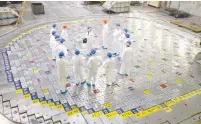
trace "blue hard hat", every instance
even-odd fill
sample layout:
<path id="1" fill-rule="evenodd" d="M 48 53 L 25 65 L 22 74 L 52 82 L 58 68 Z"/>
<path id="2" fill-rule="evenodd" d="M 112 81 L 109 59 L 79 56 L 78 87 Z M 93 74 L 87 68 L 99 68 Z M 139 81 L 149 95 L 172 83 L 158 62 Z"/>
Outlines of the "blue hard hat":
<path id="1" fill-rule="evenodd" d="M 52 35 L 55 35 L 56 33 L 56 31 L 52 31 Z"/>
<path id="2" fill-rule="evenodd" d="M 61 43 L 65 42 L 65 39 L 61 38 L 60 40 L 60 44 Z"/>
<path id="3" fill-rule="evenodd" d="M 56 34 L 55 37 L 55 39 L 59 39 L 60 37 L 60 35 Z"/>
<path id="4" fill-rule="evenodd" d="M 62 50 L 59 54 L 59 56 L 60 58 L 64 56 L 64 52 Z"/>
<path id="5" fill-rule="evenodd" d="M 56 28 L 57 25 L 55 23 L 51 25 L 53 26 L 51 27 Z"/>
<path id="6" fill-rule="evenodd" d="M 116 26 L 120 27 L 120 24 L 118 23 L 117 22 Z"/>
<path id="7" fill-rule="evenodd" d="M 87 27 L 88 30 L 91 30 L 93 28 L 91 27 Z"/>
<path id="8" fill-rule="evenodd" d="M 92 49 L 90 53 L 92 54 L 92 55 L 96 53 L 96 50 L 94 49 Z"/>
<path id="9" fill-rule="evenodd" d="M 131 41 L 127 41 L 127 43 L 126 41 L 127 45 L 131 45 Z"/>
<path id="10" fill-rule="evenodd" d="M 125 27 L 124 32 L 126 32 L 127 34 L 128 30 L 127 27 L 126 29 Z"/>
<path id="11" fill-rule="evenodd" d="M 110 59 L 112 56 L 112 55 L 109 51 L 109 53 L 107 53 L 107 55 Z"/>
<path id="12" fill-rule="evenodd" d="M 130 34 L 127 33 L 125 34 L 126 38 L 130 38 Z"/>
<path id="13" fill-rule="evenodd" d="M 75 50 L 75 55 L 79 55 L 80 53 L 80 51 L 79 50 Z"/>

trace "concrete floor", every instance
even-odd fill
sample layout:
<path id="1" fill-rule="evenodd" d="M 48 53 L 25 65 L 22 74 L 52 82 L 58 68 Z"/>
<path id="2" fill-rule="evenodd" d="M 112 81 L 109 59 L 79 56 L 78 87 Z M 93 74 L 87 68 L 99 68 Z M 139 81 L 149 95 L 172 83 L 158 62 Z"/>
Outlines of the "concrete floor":
<path id="1" fill-rule="evenodd" d="M 44 2 L 46 15 L 32 15 L 29 7 L 25 14 L 23 24 L 17 26 L 18 29 L 1 37 L 1 49 L 3 49 L 3 57 L 1 60 L 1 84 L 0 88 L 1 96 L 1 104 L 0 109 L 5 116 L 15 121 L 25 123 L 33 123 L 36 121 L 39 123 L 71 123 L 82 124 L 86 123 L 115 124 L 144 124 L 148 123 L 165 124 L 174 124 L 179 123 L 186 124 L 195 123 L 199 120 L 201 107 L 200 100 L 200 65 L 196 61 L 200 59 L 200 50 L 197 44 L 199 41 L 200 33 L 196 34 L 185 29 L 179 28 L 169 23 L 169 21 L 174 19 L 161 10 L 154 8 L 145 6 L 133 7 L 130 13 L 125 13 L 109 15 L 101 11 L 101 7 L 97 5 L 91 6 L 84 6 L 77 2 Z M 102 73 L 102 68 L 99 71 L 96 89 L 92 89 L 85 86 L 75 87 L 73 72 L 67 74 L 72 77 L 66 81 L 70 83 L 68 86 L 68 94 L 64 96 L 57 93 L 58 88 L 55 68 L 55 64 L 51 59 L 51 51 L 48 45 L 50 27 L 45 25 L 53 22 L 57 22 L 59 26 L 59 31 L 61 31 L 61 26 L 60 22 L 67 23 L 69 29 L 70 39 L 74 44 L 70 52 L 72 53 L 75 48 L 79 48 L 82 52 L 83 57 L 86 57 L 87 50 L 80 43 L 87 26 L 92 26 L 95 34 L 98 36 L 96 39 L 101 47 L 101 20 L 106 17 L 109 21 L 109 25 L 113 31 L 115 23 L 120 23 L 122 28 L 128 27 L 131 35 L 131 39 L 134 41 L 132 46 L 136 53 L 132 76 L 135 81 L 129 80 L 125 77 L 117 76 L 118 84 L 111 87 L 106 87 Z M 4 50 L 4 46 L 12 39 L 24 32 L 28 34 L 23 35 L 17 40 L 13 40 L 12 46 Z M 106 57 L 106 50 L 98 49 L 97 53 L 104 61 Z M 15 93 L 15 88 L 19 93 L 22 87 L 25 98 L 21 95 Z M 45 101 L 49 103 L 48 106 L 39 106 Z M 36 103 L 38 98 L 40 104 L 32 104 L 34 99 Z M 51 103 L 54 103 L 56 107 L 51 107 Z M 116 60 L 117 64 L 120 65 L 120 61 Z M 8 65 L 4 69 L 4 63 Z M 72 70 L 71 66 L 69 66 L 68 70 Z M 13 80 L 8 78 L 9 76 L 13 77 Z M 78 108 L 80 112 L 74 112 Z M 6 74 L 2 73 L 6 69 Z M 20 89 L 16 85 L 21 85 Z M 12 69 L 11 74 L 8 70 Z M 60 110 L 59 105 L 63 106 Z M 41 26 L 37 29 L 33 29 L 39 26 Z M 5 32 L 5 26 L 2 30 Z M 71 53 L 68 59 L 72 57 Z M 25 44 L 21 41 L 26 41 Z M 119 65 L 116 69 L 119 70 Z"/>

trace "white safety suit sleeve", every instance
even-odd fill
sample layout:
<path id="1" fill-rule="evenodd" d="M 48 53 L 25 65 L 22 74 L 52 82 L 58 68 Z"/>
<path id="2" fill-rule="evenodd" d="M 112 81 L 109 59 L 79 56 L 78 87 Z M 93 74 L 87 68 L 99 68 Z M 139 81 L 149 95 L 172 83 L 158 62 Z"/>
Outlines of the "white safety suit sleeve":
<path id="1" fill-rule="evenodd" d="M 65 65 L 66 67 L 70 65 L 70 62 L 66 60 L 64 59 L 66 58 L 63 58 L 65 62 Z"/>
<path id="2" fill-rule="evenodd" d="M 73 63 L 73 59 L 71 59 L 67 61 L 66 59 L 67 62 L 67 65 L 72 65 Z"/>
<path id="3" fill-rule="evenodd" d="M 64 45 L 64 52 L 65 56 L 68 56 L 68 52 L 66 47 Z"/>
<path id="4" fill-rule="evenodd" d="M 57 46 L 56 42 L 53 48 L 53 54 L 54 52 L 55 56 L 59 56 L 57 54 L 59 53 L 56 53 L 57 49 L 58 44 Z"/>
<path id="5" fill-rule="evenodd" d="M 123 36 L 122 34 L 119 38 L 120 42 L 121 41 L 123 40 Z"/>
<path id="6" fill-rule="evenodd" d="M 108 23 L 107 25 L 104 29 L 105 33 L 109 33 L 109 28 Z"/>
<path id="7" fill-rule="evenodd" d="M 122 61 L 125 57 L 125 51 L 123 51 L 122 56 L 121 55 Z"/>
<path id="8" fill-rule="evenodd" d="M 107 68 L 107 61 L 108 60 L 104 61 L 103 66 L 103 68 Z"/>
<path id="9" fill-rule="evenodd" d="M 61 35 L 62 39 L 64 36 L 64 30 L 62 30 Z"/>
<path id="10" fill-rule="evenodd" d="M 112 59 L 114 63 L 114 68 L 116 68 L 116 63 L 114 59 Z"/>
<path id="11" fill-rule="evenodd" d="M 65 60 L 66 66 L 67 66 L 71 63 L 69 61 Z"/>
<path id="12" fill-rule="evenodd" d="M 114 30 L 113 35 L 114 37 L 116 34 L 116 30 Z"/>
<path id="13" fill-rule="evenodd" d="M 111 34 L 112 31 L 109 30 L 109 26 L 107 32 L 109 34 Z"/>
<path id="14" fill-rule="evenodd" d="M 72 60 L 68 62 L 71 63 L 72 63 L 74 67 L 75 60 L 75 56 L 71 59 Z"/>
<path id="15" fill-rule="evenodd" d="M 98 56 L 97 58 L 99 63 L 98 65 L 101 66 L 103 62 L 102 63 L 101 57 Z"/>
<path id="16" fill-rule="evenodd" d="M 85 60 L 84 62 L 85 58 L 82 59 L 80 56 L 79 60 L 80 58 L 80 65 L 83 66 L 85 65 Z"/>
<path id="17" fill-rule="evenodd" d="M 90 68 L 91 68 L 91 59 L 90 57 L 87 63 L 87 67 Z"/>

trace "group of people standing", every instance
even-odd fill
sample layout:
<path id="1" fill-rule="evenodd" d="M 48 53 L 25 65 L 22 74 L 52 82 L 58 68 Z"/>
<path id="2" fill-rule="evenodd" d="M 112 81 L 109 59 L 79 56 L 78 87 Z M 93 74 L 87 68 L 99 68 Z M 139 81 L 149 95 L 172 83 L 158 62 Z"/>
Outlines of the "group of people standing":
<path id="1" fill-rule="evenodd" d="M 129 76 L 132 68 L 131 67 L 133 64 L 133 56 L 134 52 L 131 46 L 130 36 L 127 29 L 123 29 L 123 31 L 120 27 L 120 24 L 116 24 L 116 28 L 113 33 L 113 42 L 109 41 L 110 34 L 108 25 L 107 20 L 103 20 L 102 40 L 103 42 L 102 48 L 107 49 L 113 51 L 107 53 L 107 58 L 103 63 L 100 56 L 96 55 L 96 52 L 97 44 L 94 42 L 92 37 L 94 36 L 92 32 L 92 27 L 88 27 L 87 30 L 87 34 L 86 36 L 87 42 L 85 43 L 89 52 L 87 55 L 89 58 L 87 63 L 85 64 L 80 54 L 81 54 L 79 50 L 77 48 L 74 52 L 74 56 L 73 56 L 71 61 L 68 61 L 66 57 L 68 56 L 68 52 L 70 49 L 68 47 L 70 43 L 68 37 L 67 26 L 63 24 L 63 29 L 60 36 L 57 31 L 57 25 L 53 23 L 50 33 L 50 43 L 49 43 L 52 50 L 52 56 L 54 61 L 56 61 L 57 75 L 58 75 L 60 90 L 61 94 L 65 94 L 67 91 L 65 87 L 66 83 L 67 73 L 67 67 L 71 62 L 73 65 L 73 70 L 75 78 L 76 84 L 77 85 L 84 85 L 85 83 L 90 87 L 95 87 L 96 80 L 99 67 L 102 65 L 105 71 L 104 72 L 107 86 L 111 86 L 116 80 L 116 63 L 114 59 L 115 56 L 119 56 L 118 59 L 121 63 L 120 72 L 119 70 L 118 74 L 124 76 Z M 85 66 L 88 70 L 88 76 L 86 81 L 83 77 L 83 70 Z"/>

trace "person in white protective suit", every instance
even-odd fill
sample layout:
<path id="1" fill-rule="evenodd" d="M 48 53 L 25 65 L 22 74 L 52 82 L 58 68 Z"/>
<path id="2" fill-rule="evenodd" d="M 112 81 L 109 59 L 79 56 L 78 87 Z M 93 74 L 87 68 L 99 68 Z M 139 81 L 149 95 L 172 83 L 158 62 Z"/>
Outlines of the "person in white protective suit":
<path id="1" fill-rule="evenodd" d="M 65 25 L 63 25 L 63 29 L 61 33 L 61 36 L 64 40 L 65 38 L 65 44 L 64 42 L 65 46 L 67 46 L 67 50 L 71 49 L 68 47 L 69 46 L 68 43 L 69 43 L 68 39 L 68 35 L 67 26 Z"/>
<path id="2" fill-rule="evenodd" d="M 52 31 L 56 31 L 57 24 L 56 26 L 55 22 L 53 25 L 52 23 L 52 27 L 50 31 L 50 40 L 52 36 Z"/>
<path id="3" fill-rule="evenodd" d="M 125 48 L 126 48 L 127 41 L 130 41 L 130 34 L 126 33 L 128 34 L 125 34 L 125 38 L 126 38 L 122 44 L 122 52 L 119 58 L 117 59 L 121 60 L 121 57 Z"/>
<path id="4" fill-rule="evenodd" d="M 119 74 L 121 75 L 130 76 L 131 74 L 132 67 L 134 63 L 133 64 L 134 60 L 134 56 L 133 58 L 134 54 L 134 50 L 130 47 L 131 45 L 131 41 L 127 41 L 126 46 L 126 47 L 123 52 L 122 55 L 122 61 Z"/>
<path id="5" fill-rule="evenodd" d="M 54 55 L 56 56 L 56 60 L 59 56 L 58 57 L 59 52 L 62 52 L 60 51 L 64 52 L 64 56 L 66 57 L 68 53 L 67 49 L 64 45 L 63 43 L 66 41 L 62 38 L 60 40 L 60 44 L 57 45 L 54 50 Z"/>
<path id="6" fill-rule="evenodd" d="M 121 34 L 120 24 L 116 24 L 116 28 L 113 33 L 113 39 L 112 48 L 114 52 L 114 53 L 112 54 L 117 55 L 120 53 L 120 45 L 119 38 Z"/>
<path id="7" fill-rule="evenodd" d="M 94 45 L 96 45 L 94 38 L 95 35 L 94 35 L 92 31 L 92 27 L 88 27 L 87 30 L 87 36 L 86 34 L 87 41 L 86 46 L 87 44 L 87 51 L 90 52 L 86 55 L 91 56 L 90 53 L 91 49 L 95 48 L 94 47 Z"/>
<path id="8" fill-rule="evenodd" d="M 56 60 L 56 63 L 57 73 L 58 77 L 60 90 L 61 94 L 65 94 L 67 91 L 66 86 L 65 88 L 66 84 L 67 74 L 67 69 L 68 63 L 64 58 L 64 53 L 62 52 L 60 52 L 58 56 L 60 57 Z"/>
<path id="9" fill-rule="evenodd" d="M 113 82 L 114 84 L 116 77 L 116 73 L 115 68 L 116 64 L 114 60 L 112 58 L 112 54 L 111 53 L 107 53 L 108 59 L 104 61 L 103 66 L 103 67 L 105 70 L 106 84 L 107 86 L 111 86 Z"/>
<path id="10" fill-rule="evenodd" d="M 112 41 L 109 41 L 109 28 L 107 22 L 107 20 L 103 20 L 104 26 L 103 24 L 102 36 L 103 44 L 102 48 L 106 49 L 111 46 L 110 45 L 111 43 L 110 42 Z"/>
<path id="11" fill-rule="evenodd" d="M 63 25 L 63 29 L 61 33 L 61 37 L 65 39 L 66 42 L 68 39 L 68 35 L 67 26 L 65 25 Z"/>
<path id="12" fill-rule="evenodd" d="M 52 58 L 54 62 L 56 59 L 57 54 L 56 56 L 55 53 L 55 49 L 59 44 L 60 40 L 60 36 L 57 34 L 56 33 L 54 42 L 52 42 Z"/>
<path id="13" fill-rule="evenodd" d="M 51 34 L 52 34 L 50 39 L 50 43 L 48 44 L 50 44 L 50 48 L 52 48 L 53 43 L 55 42 L 55 38 L 56 32 L 54 29 Z"/>
<path id="14" fill-rule="evenodd" d="M 126 36 L 124 36 L 128 33 L 128 29 L 124 29 L 124 30 L 120 37 L 119 36 L 119 40 L 120 50 L 119 48 L 120 56 L 121 56 L 123 51 L 124 45 L 124 41 L 126 40 Z"/>
<path id="15" fill-rule="evenodd" d="M 82 85 L 86 82 L 83 78 L 83 72 L 82 74 L 83 68 L 82 70 L 83 66 L 83 61 L 81 57 L 80 56 L 80 51 L 79 50 L 75 50 L 75 55 L 72 59 L 73 67 L 74 76 L 75 74 L 76 85 L 79 85 L 81 82 Z"/>
<path id="16" fill-rule="evenodd" d="M 91 51 L 91 56 L 88 61 L 87 64 L 89 70 L 88 75 L 87 86 L 91 87 L 90 86 L 96 87 L 95 86 L 97 76 L 98 68 L 102 63 L 100 57 L 96 56 L 95 53 L 96 55 L 96 51 L 97 50 L 93 49 Z M 92 84 L 91 81 L 92 77 L 93 79 Z"/>

